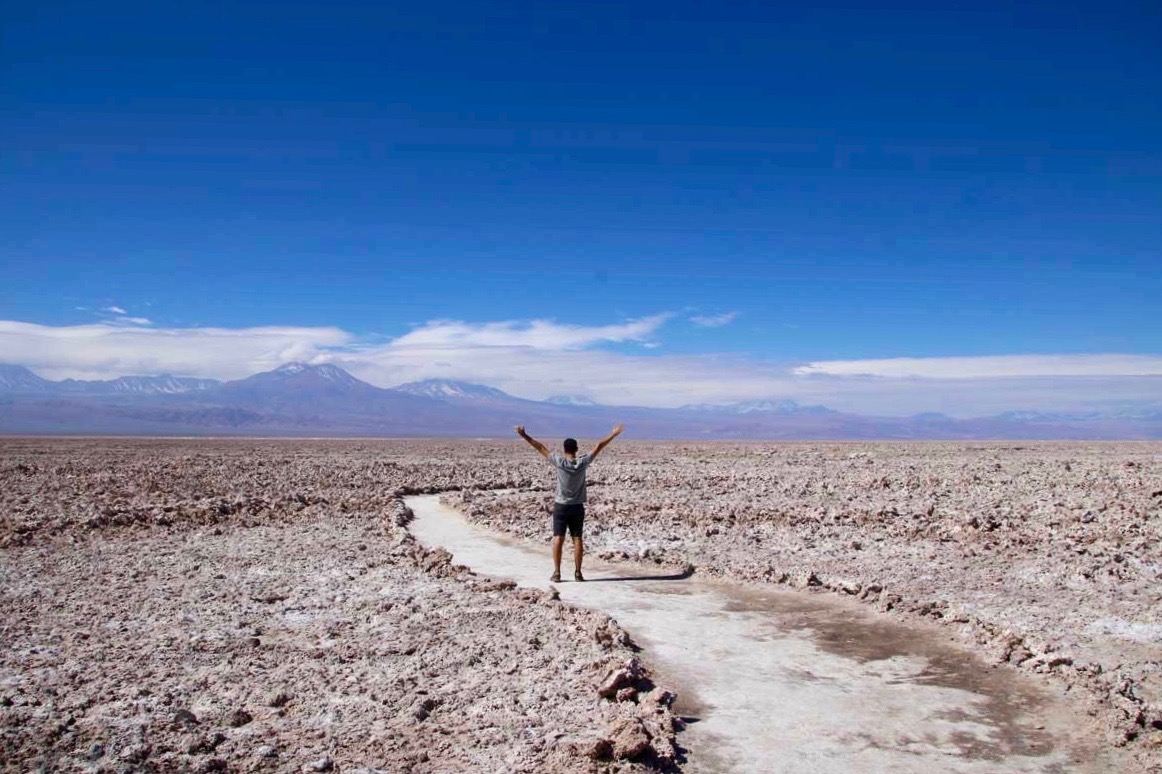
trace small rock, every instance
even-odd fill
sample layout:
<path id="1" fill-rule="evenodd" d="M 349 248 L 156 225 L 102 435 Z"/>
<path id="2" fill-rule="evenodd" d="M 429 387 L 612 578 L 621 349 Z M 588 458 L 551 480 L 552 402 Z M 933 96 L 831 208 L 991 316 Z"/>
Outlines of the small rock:
<path id="1" fill-rule="evenodd" d="M 257 748 L 255 752 L 256 756 L 263 759 L 273 759 L 278 757 L 278 752 L 275 747 L 268 745 L 264 745 Z"/>
<path id="2" fill-rule="evenodd" d="M 598 739 L 583 753 L 592 760 L 611 760 L 614 754 L 614 743 L 608 739 Z"/>
<path id="3" fill-rule="evenodd" d="M 236 709 L 227 716 L 227 723 L 230 727 L 237 728 L 245 725 L 249 723 L 253 720 L 253 716 L 249 713 L 242 709 Z"/>
<path id="4" fill-rule="evenodd" d="M 671 707 L 677 698 L 676 694 L 668 690 L 661 688 L 657 688 L 644 695 L 639 698 L 639 702 L 644 701 L 645 703 L 652 704 L 662 707 Z"/>
<path id="5" fill-rule="evenodd" d="M 417 703 L 412 714 L 419 721 L 423 721 L 427 719 L 431 713 L 438 705 L 438 701 L 432 698 L 428 697 Z"/>
<path id="6" fill-rule="evenodd" d="M 277 602 L 284 601 L 289 597 L 287 595 L 273 592 L 251 596 L 251 600 L 264 604 L 273 604 Z"/>
<path id="7" fill-rule="evenodd" d="M 791 580 L 791 585 L 802 588 L 821 586 L 822 582 L 818 575 L 813 572 L 808 571 L 798 573 L 793 576 Z"/>
<path id="8" fill-rule="evenodd" d="M 635 717 L 621 720 L 612 727 L 610 735 L 613 743 L 613 758 L 621 760 L 632 760 L 641 756 L 650 749 L 650 738 L 641 720 Z"/>
<path id="9" fill-rule="evenodd" d="M 862 589 L 862 585 L 854 581 L 840 580 L 835 582 L 834 586 L 835 590 L 851 595 L 858 595 Z"/>
<path id="10" fill-rule="evenodd" d="M 201 736 L 196 736 L 189 739 L 186 745 L 186 751 L 192 755 L 198 755 L 211 753 L 221 744 L 226 740 L 226 736 L 221 732 L 216 732 L 213 737 Z"/>
<path id="11" fill-rule="evenodd" d="M 272 707 L 283 707 L 291 700 L 292 696 L 287 693 L 282 691 L 279 691 L 272 695 L 267 704 Z"/>
<path id="12" fill-rule="evenodd" d="M 625 687 L 620 689 L 616 693 L 616 701 L 621 702 L 627 702 L 636 701 L 638 695 L 636 690 L 632 687 Z"/>
<path id="13" fill-rule="evenodd" d="M 903 601 L 901 596 L 896 594 L 886 594 L 881 596 L 877 605 L 880 610 L 887 612 L 894 609 Z"/>
<path id="14" fill-rule="evenodd" d="M 195 714 L 191 711 L 185 708 L 181 708 L 174 712 L 173 720 L 174 724 L 188 726 L 193 726 L 198 724 L 198 720 Z"/>
<path id="15" fill-rule="evenodd" d="M 310 772 L 327 772 L 333 770 L 334 766 L 333 760 L 330 755 L 326 755 L 321 758 L 308 764 L 304 768 L 304 770 Z"/>
<path id="16" fill-rule="evenodd" d="M 105 746 L 100 743 L 93 743 L 90 747 L 86 754 L 86 758 L 91 761 L 96 761 L 105 756 Z"/>
<path id="17" fill-rule="evenodd" d="M 133 764 L 139 764 L 147 760 L 152 751 L 151 745 L 143 744 L 135 744 L 126 748 L 119 756 L 120 760 Z"/>
<path id="18" fill-rule="evenodd" d="M 631 685 L 634 681 L 636 676 L 635 672 L 627 666 L 623 666 L 612 671 L 603 681 L 597 690 L 598 694 L 601 698 L 610 699 L 614 698 L 619 690 Z"/>
<path id="19" fill-rule="evenodd" d="M 629 645 L 630 641 L 629 635 L 623 630 L 611 619 L 607 619 L 595 627 L 594 632 L 594 637 L 597 642 L 607 649 L 612 647 L 614 643 L 625 645 Z"/>
<path id="20" fill-rule="evenodd" d="M 228 771 L 228 765 L 226 761 L 220 758 L 215 758 L 206 761 L 196 769 L 197 774 L 211 774 L 214 772 L 224 772 Z"/>

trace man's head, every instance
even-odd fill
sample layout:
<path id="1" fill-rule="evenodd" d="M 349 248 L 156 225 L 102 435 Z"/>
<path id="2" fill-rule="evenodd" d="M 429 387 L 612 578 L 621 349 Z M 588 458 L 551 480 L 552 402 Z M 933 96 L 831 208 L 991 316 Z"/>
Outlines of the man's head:
<path id="1" fill-rule="evenodd" d="M 566 438 L 563 443 L 563 449 L 566 454 L 575 454 L 578 448 L 578 444 L 576 440 L 572 438 Z"/>

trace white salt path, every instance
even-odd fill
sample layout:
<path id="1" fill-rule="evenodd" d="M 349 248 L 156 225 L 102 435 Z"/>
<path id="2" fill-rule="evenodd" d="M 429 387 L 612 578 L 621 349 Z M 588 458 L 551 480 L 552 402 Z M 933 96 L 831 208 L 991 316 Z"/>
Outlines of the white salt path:
<path id="1" fill-rule="evenodd" d="M 782 589 L 757 590 L 696 579 L 641 579 L 648 571 L 586 562 L 587 583 L 557 583 L 562 600 L 609 614 L 634 637 L 661 684 L 675 688 L 681 697 L 675 713 L 692 719 L 678 741 L 689 753 L 683 769 L 692 772 L 1041 772 L 1118 770 L 1076 738 L 1080 721 L 1026 677 L 988 666 L 932 633 L 892 622 L 853 602 Z M 450 550 L 455 562 L 492 577 L 511 579 L 524 586 L 546 589 L 551 569 L 547 547 L 538 553 L 471 523 L 432 495 L 406 498 L 417 519 L 409 527 L 420 542 Z M 573 575 L 566 545 L 565 579 Z"/>

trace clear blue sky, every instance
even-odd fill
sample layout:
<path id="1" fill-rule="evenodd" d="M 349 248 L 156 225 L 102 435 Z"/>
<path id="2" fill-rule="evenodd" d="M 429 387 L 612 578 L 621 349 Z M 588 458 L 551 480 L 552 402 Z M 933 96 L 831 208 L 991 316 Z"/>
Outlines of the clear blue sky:
<path id="1" fill-rule="evenodd" d="M 394 337 L 430 319 L 497 321 L 551 317 L 562 323 L 601 325 L 660 312 L 740 314 L 728 326 L 687 328 L 665 340 L 665 352 L 734 352 L 777 360 L 1162 351 L 1162 44 L 1162 13 L 1155 4 L 1012 5 L 907 3 L 879 12 L 860 4 L 686 3 L 63 3 L 46 0 L 6 4 L 0 42 L 0 318 L 57 326 L 92 322 L 94 308 L 113 304 L 160 326 L 337 326 L 358 336 Z"/>

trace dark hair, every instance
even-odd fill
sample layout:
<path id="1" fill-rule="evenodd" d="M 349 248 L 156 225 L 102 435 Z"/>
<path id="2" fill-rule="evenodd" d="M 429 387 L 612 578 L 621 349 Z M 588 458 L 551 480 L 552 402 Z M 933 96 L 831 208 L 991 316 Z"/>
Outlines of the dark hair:
<path id="1" fill-rule="evenodd" d="M 563 443 L 563 448 L 566 453 L 576 453 L 578 448 L 578 444 L 576 440 L 572 438 L 566 438 Z"/>

